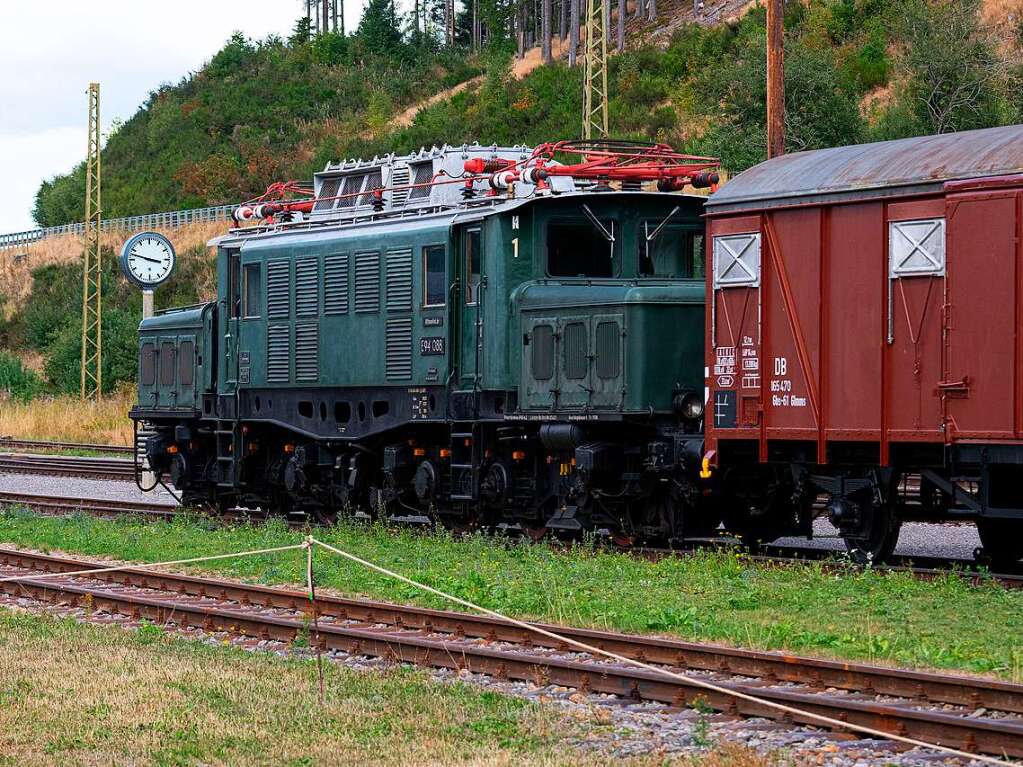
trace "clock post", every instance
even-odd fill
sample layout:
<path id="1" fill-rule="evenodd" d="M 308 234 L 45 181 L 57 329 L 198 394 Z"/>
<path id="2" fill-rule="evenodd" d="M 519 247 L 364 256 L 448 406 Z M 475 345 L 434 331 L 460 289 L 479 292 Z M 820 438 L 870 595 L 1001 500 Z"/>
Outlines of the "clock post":
<path id="1" fill-rule="evenodd" d="M 173 246 L 169 239 L 157 232 L 141 232 L 134 235 L 125 242 L 121 250 L 120 265 L 122 272 L 129 281 L 137 285 L 142 291 L 142 299 L 143 320 L 154 316 L 154 289 L 170 277 L 176 262 L 176 254 Z"/>
<path id="2" fill-rule="evenodd" d="M 155 232 L 142 232 L 132 236 L 123 245 L 119 261 L 122 272 L 127 279 L 142 289 L 142 310 L 143 320 L 154 316 L 154 291 L 157 286 L 167 280 L 172 273 L 176 260 L 175 250 L 169 239 Z M 146 456 L 140 456 L 143 468 L 144 484 L 155 487 L 157 479 L 149 469 Z"/>

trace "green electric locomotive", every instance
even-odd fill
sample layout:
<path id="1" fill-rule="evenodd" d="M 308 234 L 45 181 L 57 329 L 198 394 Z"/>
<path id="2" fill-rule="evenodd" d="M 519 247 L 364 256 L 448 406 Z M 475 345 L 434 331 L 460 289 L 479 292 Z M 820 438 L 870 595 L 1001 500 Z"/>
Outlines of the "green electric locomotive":
<path id="1" fill-rule="evenodd" d="M 585 149 L 583 162 L 571 167 L 526 147 L 501 148 L 473 145 L 329 165 L 315 176 L 312 199 L 261 201 L 238 210 L 254 222 L 217 240 L 218 297 L 214 303 L 164 312 L 141 323 L 138 402 L 131 414 L 150 470 L 170 479 L 188 504 L 254 507 L 329 520 L 344 512 L 459 525 L 504 525 L 528 532 L 596 530 L 631 539 L 676 538 L 714 526 L 689 478 L 700 469 L 704 396 L 704 197 L 644 189 L 678 190 L 683 183 L 712 184 L 711 163 L 627 145 Z"/>

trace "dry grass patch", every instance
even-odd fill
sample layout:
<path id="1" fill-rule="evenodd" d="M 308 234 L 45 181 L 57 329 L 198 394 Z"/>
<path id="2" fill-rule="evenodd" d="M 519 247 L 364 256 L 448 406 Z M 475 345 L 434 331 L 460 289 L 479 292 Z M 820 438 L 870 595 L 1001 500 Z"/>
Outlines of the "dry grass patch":
<path id="1" fill-rule="evenodd" d="M 609 763 L 607 757 L 570 748 L 563 739 L 582 735 L 586 724 L 568 719 L 548 707 L 458 684 L 438 684 L 416 671 L 358 672 L 327 664 L 324 706 L 318 704 L 314 664 L 171 638 L 153 627 L 130 631 L 0 610 L 0 765 L 225 765 L 295 765 L 332 764 L 413 765 L 568 765 L 584 767 Z M 741 748 L 728 747 L 703 757 L 682 759 L 679 764 L 725 767 L 778 764 Z M 671 763 L 661 755 L 621 761 L 639 767 Z"/>
<path id="2" fill-rule="evenodd" d="M 23 439 L 90 443 L 97 444 L 130 445 L 133 438 L 132 424 L 127 415 L 135 400 L 134 389 L 125 388 L 98 401 L 85 401 L 73 396 L 41 398 L 26 402 L 7 400 L 0 407 L 0 435 Z"/>
<path id="3" fill-rule="evenodd" d="M 32 271 L 45 265 L 78 262 L 82 257 L 82 236 L 69 234 L 48 237 L 40 241 L 19 248 L 0 251 L 0 292 L 7 300 L 5 309 L 8 314 L 18 311 L 32 291 Z M 228 221 L 198 223 L 176 228 L 155 228 L 171 239 L 177 251 L 182 253 L 196 246 L 203 246 L 211 239 L 226 233 L 230 225 Z M 104 232 L 101 237 L 102 246 L 111 248 L 115 253 L 119 253 L 123 242 L 134 232 L 117 230 Z M 201 286 L 200 293 L 208 292 L 208 286 Z"/>

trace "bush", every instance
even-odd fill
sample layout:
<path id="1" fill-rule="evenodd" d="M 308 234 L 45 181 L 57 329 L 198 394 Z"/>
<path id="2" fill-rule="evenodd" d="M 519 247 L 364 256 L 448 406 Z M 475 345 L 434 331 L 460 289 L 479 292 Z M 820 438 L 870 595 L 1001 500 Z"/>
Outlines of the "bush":
<path id="1" fill-rule="evenodd" d="M 12 354 L 4 350 L 0 350 L 0 390 L 12 398 L 21 401 L 32 399 L 42 393 L 45 388 L 43 381 L 32 371 L 26 368 L 21 360 Z"/>

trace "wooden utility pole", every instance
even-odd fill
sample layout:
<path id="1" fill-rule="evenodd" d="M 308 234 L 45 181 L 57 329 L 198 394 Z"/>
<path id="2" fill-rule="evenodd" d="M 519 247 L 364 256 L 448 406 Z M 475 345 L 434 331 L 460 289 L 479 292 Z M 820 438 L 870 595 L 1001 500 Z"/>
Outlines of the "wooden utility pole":
<path id="1" fill-rule="evenodd" d="M 784 48 L 784 31 L 783 20 L 784 4 L 783 0 L 768 0 L 767 7 L 767 148 L 768 158 L 776 157 L 785 153 L 785 143 Z"/>
<path id="2" fill-rule="evenodd" d="M 81 346 L 81 399 L 100 397 L 102 393 L 102 302 L 101 289 L 102 275 L 100 237 L 101 221 L 100 99 L 100 83 L 90 83 L 88 93 L 88 142 L 86 166 L 82 323 Z"/>

